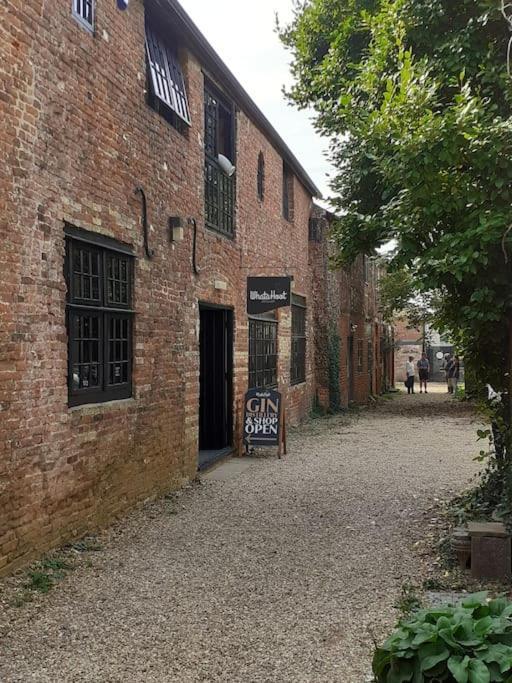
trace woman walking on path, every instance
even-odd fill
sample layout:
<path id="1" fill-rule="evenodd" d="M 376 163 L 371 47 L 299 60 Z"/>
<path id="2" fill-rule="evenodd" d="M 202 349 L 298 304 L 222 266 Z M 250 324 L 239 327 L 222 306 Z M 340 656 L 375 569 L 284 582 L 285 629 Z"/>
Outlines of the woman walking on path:
<path id="1" fill-rule="evenodd" d="M 420 386 L 420 393 L 423 393 L 423 385 L 426 393 L 428 393 L 427 388 L 427 383 L 429 379 L 429 375 L 430 367 L 429 361 L 425 352 L 423 352 L 421 358 L 417 364 L 419 374 Z"/>
<path id="2" fill-rule="evenodd" d="M 406 364 L 406 371 L 407 379 L 406 383 L 408 394 L 414 394 L 415 370 L 413 360 L 414 360 L 413 356 L 409 356 L 409 359 Z"/>

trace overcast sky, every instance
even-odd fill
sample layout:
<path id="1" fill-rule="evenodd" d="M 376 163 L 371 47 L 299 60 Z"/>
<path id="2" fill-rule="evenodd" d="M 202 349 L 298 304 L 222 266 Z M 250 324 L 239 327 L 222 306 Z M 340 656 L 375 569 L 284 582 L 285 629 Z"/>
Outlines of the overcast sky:
<path id="1" fill-rule="evenodd" d="M 180 0 L 182 5 L 205 36 L 290 147 L 326 198 L 329 193 L 326 176 L 329 171 L 329 166 L 323 154 L 325 143 L 314 131 L 308 113 L 298 111 L 287 103 L 281 92 L 283 86 L 291 82 L 288 66 L 289 58 L 287 51 L 282 46 L 274 30 L 276 11 L 283 22 L 291 16 L 292 0 L 259 0 L 252 2 L 245 0 L 218 0 L 211 2 L 204 0 Z"/>

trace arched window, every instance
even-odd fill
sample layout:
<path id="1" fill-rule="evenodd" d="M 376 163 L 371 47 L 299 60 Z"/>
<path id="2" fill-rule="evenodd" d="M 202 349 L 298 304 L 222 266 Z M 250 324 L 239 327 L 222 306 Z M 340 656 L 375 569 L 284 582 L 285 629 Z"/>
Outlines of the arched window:
<path id="1" fill-rule="evenodd" d="M 262 152 L 260 152 L 258 158 L 257 184 L 258 199 L 262 202 L 264 198 L 265 182 L 265 166 L 264 157 Z"/>

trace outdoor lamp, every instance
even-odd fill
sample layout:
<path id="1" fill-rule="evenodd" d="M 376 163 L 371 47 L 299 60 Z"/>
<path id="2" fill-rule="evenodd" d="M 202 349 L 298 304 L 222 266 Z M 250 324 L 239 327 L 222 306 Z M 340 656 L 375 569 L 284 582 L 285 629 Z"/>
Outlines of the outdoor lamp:
<path id="1" fill-rule="evenodd" d="M 225 155 L 219 154 L 218 157 L 218 162 L 221 169 L 228 177 L 232 177 L 234 175 L 236 168 L 232 163 Z"/>
<path id="2" fill-rule="evenodd" d="M 174 216 L 169 218 L 170 238 L 172 243 L 178 242 L 182 242 L 184 239 L 184 230 L 186 226 L 187 222 L 184 218 L 178 216 Z"/>

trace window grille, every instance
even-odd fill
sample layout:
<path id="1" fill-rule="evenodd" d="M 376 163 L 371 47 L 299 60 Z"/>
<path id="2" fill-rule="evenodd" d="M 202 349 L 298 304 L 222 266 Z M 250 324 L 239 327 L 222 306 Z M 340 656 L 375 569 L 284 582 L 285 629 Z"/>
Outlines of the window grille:
<path id="1" fill-rule="evenodd" d="M 319 219 L 312 217 L 309 220 L 309 241 L 320 242 L 322 238 L 322 233 Z"/>
<path id="2" fill-rule="evenodd" d="M 277 332 L 278 328 L 277 321 L 273 320 L 256 318 L 249 318 L 249 388 L 276 388 L 278 383 L 277 364 L 278 357 L 277 340 Z"/>
<path id="3" fill-rule="evenodd" d="M 179 119 L 190 126 L 191 120 L 183 73 L 176 53 L 150 26 L 146 24 L 146 47 L 150 77 L 150 83 L 153 94 L 159 101 L 164 103 Z"/>
<path id="4" fill-rule="evenodd" d="M 265 184 L 265 166 L 264 157 L 262 152 L 260 152 L 258 158 L 257 183 L 257 192 L 259 200 L 262 201 L 264 200 Z"/>
<path id="5" fill-rule="evenodd" d="M 73 15 L 78 21 L 81 24 L 88 29 L 92 31 L 94 30 L 95 9 L 95 0 L 72 0 L 72 11 Z"/>
<path id="6" fill-rule="evenodd" d="M 294 216 L 294 207 L 293 184 L 293 175 L 286 163 L 283 163 L 283 188 L 282 192 L 283 206 L 283 217 L 288 221 L 293 222 Z"/>
<path id="7" fill-rule="evenodd" d="M 357 343 L 357 371 L 359 372 L 363 372 L 364 363 L 363 350 L 363 340 L 358 340 Z"/>
<path id="8" fill-rule="evenodd" d="M 218 155 L 222 154 L 234 162 L 234 145 L 233 114 L 232 109 L 217 96 L 208 90 L 205 90 L 205 218 L 208 226 L 230 237 L 234 236 L 235 226 L 235 176 L 229 177 L 220 169 L 218 162 Z"/>
<path id="9" fill-rule="evenodd" d="M 291 373 L 291 384 L 296 384 L 305 382 L 306 378 L 306 303 L 304 298 L 293 294 L 291 307 L 292 319 Z"/>
<path id="10" fill-rule="evenodd" d="M 67 311 L 68 341 L 68 382 L 69 404 L 74 405 L 131 397 L 132 353 L 132 326 L 133 320 L 132 299 L 133 258 L 125 246 L 108 240 L 108 246 L 103 246 L 101 237 L 70 227 L 66 229 L 66 275 L 68 288 Z"/>

